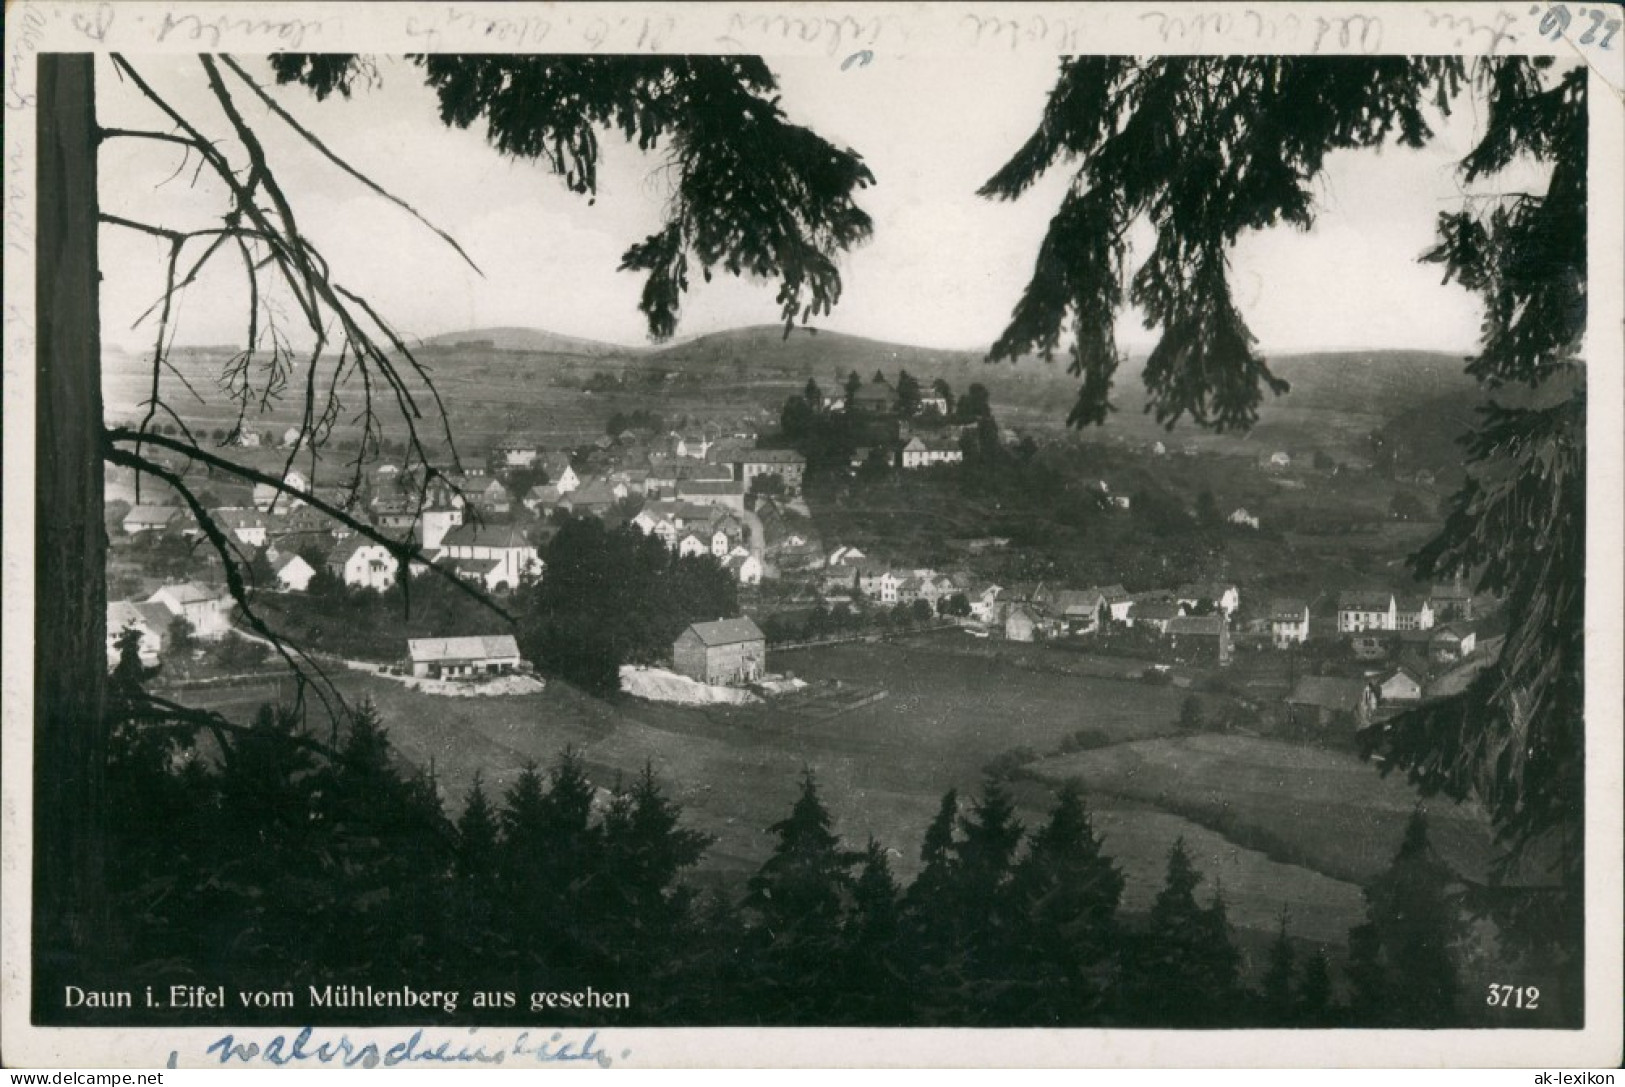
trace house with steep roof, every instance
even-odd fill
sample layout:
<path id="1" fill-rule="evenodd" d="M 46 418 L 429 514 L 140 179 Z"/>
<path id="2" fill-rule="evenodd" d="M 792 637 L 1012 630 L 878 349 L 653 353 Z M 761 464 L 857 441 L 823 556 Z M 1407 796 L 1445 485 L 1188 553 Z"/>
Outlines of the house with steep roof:
<path id="1" fill-rule="evenodd" d="M 1436 619 L 1430 599 L 1424 595 L 1396 597 L 1395 630 L 1428 630 L 1434 627 Z"/>
<path id="2" fill-rule="evenodd" d="M 766 669 L 765 635 L 749 617 L 690 624 L 673 642 L 673 667 L 676 672 L 706 684 L 737 685 L 747 684 L 761 678 Z"/>
<path id="3" fill-rule="evenodd" d="M 846 400 L 846 410 L 874 415 L 889 414 L 895 409 L 897 395 L 891 384 L 883 379 L 864 383 Z"/>
<path id="4" fill-rule="evenodd" d="M 1173 595 L 1176 602 L 1182 605 L 1188 610 L 1194 610 L 1204 601 L 1209 602 L 1227 618 L 1239 608 L 1239 590 L 1234 584 L 1223 582 L 1198 582 L 1180 586 Z"/>
<path id="5" fill-rule="evenodd" d="M 166 642 L 168 629 L 175 616 L 161 603 L 145 602 L 115 601 L 108 603 L 106 627 L 108 666 L 113 667 L 118 663 L 121 653 L 119 643 L 127 629 L 135 629 L 139 634 L 137 653 L 140 663 L 149 667 L 157 664 Z"/>
<path id="6" fill-rule="evenodd" d="M 408 639 L 407 648 L 413 677 L 444 678 L 484 675 L 507 674 L 521 669 L 522 662 L 514 635 L 505 634 L 440 638 Z"/>
<path id="7" fill-rule="evenodd" d="M 223 507 L 212 511 L 211 515 L 220 528 L 241 543 L 256 548 L 265 546 L 267 542 L 268 524 L 263 514 L 251 507 Z"/>
<path id="8" fill-rule="evenodd" d="M 1301 728 L 1318 730 L 1335 729 L 1350 731 L 1367 726 L 1376 703 L 1376 693 L 1365 679 L 1319 676 L 1308 676 L 1300 679 L 1283 701 L 1292 724 Z"/>
<path id="9" fill-rule="evenodd" d="M 567 494 L 581 486 L 580 477 L 575 471 L 567 454 L 560 452 L 553 452 L 540 457 L 540 466 L 547 476 L 550 484 L 557 488 L 561 495 Z"/>
<path id="10" fill-rule="evenodd" d="M 1302 645 L 1308 641 L 1310 624 L 1310 607 L 1305 600 L 1291 598 L 1279 598 L 1271 602 L 1269 617 L 1271 640 L 1276 649 L 1288 649 L 1295 645 Z"/>
<path id="11" fill-rule="evenodd" d="M 256 483 L 252 490 L 252 504 L 263 513 L 274 508 L 278 511 L 291 511 L 304 505 L 303 498 L 270 484 Z M 309 481 L 303 473 L 295 469 L 287 472 L 282 479 L 282 486 L 296 492 L 309 492 Z"/>
<path id="12" fill-rule="evenodd" d="M 1182 659 L 1191 659 L 1211 657 L 1220 665 L 1229 664 L 1231 657 L 1231 643 L 1228 624 L 1222 614 L 1203 616 L 1180 615 L 1170 619 L 1161 633 L 1175 656 Z"/>
<path id="13" fill-rule="evenodd" d="M 1434 630 L 1428 644 L 1429 653 L 1432 660 L 1443 663 L 1452 663 L 1472 654 L 1477 646 L 1477 633 L 1468 623 L 1452 622 Z"/>
<path id="14" fill-rule="evenodd" d="M 329 571 L 349 586 L 383 591 L 395 585 L 399 571 L 399 562 L 389 548 L 368 539 L 356 537 L 337 546 L 329 556 L 327 563 Z"/>
<path id="15" fill-rule="evenodd" d="M 234 602 L 230 596 L 196 581 L 164 585 L 148 598 L 147 603 L 161 604 L 173 616 L 181 616 L 187 619 L 197 637 L 210 640 L 221 638 L 230 629 L 229 616 Z"/>
<path id="16" fill-rule="evenodd" d="M 510 435 L 498 441 L 493 448 L 494 456 L 504 468 L 530 468 L 539 456 L 539 445 L 534 439 L 519 435 Z"/>
<path id="17" fill-rule="evenodd" d="M 744 548 L 736 548 L 720 559 L 721 567 L 734 576 L 741 585 L 758 585 L 763 577 L 763 567 L 761 561 Z"/>
<path id="18" fill-rule="evenodd" d="M 1339 594 L 1337 608 L 1337 628 L 1339 633 L 1357 633 L 1371 630 L 1392 631 L 1397 629 L 1397 606 L 1393 593 L 1386 591 L 1355 590 Z"/>
<path id="19" fill-rule="evenodd" d="M 1053 613 L 1062 623 L 1066 632 L 1072 634 L 1096 633 L 1111 612 L 1103 594 L 1097 589 L 1080 590 L 1064 590 L 1057 592 L 1050 606 Z"/>
<path id="20" fill-rule="evenodd" d="M 1461 581 L 1434 585 L 1429 594 L 1429 601 L 1437 622 L 1462 621 L 1471 621 L 1474 617 L 1473 595 L 1471 589 Z"/>
<path id="21" fill-rule="evenodd" d="M 1040 614 L 1032 605 L 1025 603 L 1015 603 L 1007 609 L 1004 621 L 1004 633 L 1007 640 L 1021 642 L 1032 642 L 1041 637 L 1045 628 Z"/>
<path id="22" fill-rule="evenodd" d="M 1401 664 L 1387 672 L 1377 685 L 1378 694 L 1381 703 L 1412 703 L 1422 700 L 1424 688 L 1424 677 L 1408 665 Z"/>
<path id="23" fill-rule="evenodd" d="M 309 582 L 317 571 L 298 553 L 289 551 L 281 554 L 271 562 L 272 571 L 279 588 L 285 591 L 305 592 L 308 588 Z"/>

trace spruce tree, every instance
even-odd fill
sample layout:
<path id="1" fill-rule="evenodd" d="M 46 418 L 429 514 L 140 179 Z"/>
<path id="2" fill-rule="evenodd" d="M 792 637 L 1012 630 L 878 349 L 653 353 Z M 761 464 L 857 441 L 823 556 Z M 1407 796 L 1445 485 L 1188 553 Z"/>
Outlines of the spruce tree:
<path id="1" fill-rule="evenodd" d="M 1297 1011 L 1298 1020 L 1303 1026 L 1329 1026 L 1332 1013 L 1332 987 L 1330 965 L 1323 948 L 1318 948 L 1304 963 L 1299 988 Z"/>
<path id="2" fill-rule="evenodd" d="M 681 826 L 681 808 L 664 795 L 650 766 L 646 766 L 629 790 L 618 787 L 603 820 L 603 853 L 599 881 L 591 898 L 599 932 L 603 933 L 610 979 L 624 987 L 637 986 L 641 1014 L 661 1019 L 672 1001 L 673 978 L 681 944 L 694 935 L 694 893 L 680 882 L 683 874 L 693 867 L 713 840 L 710 836 Z"/>
<path id="3" fill-rule="evenodd" d="M 886 849 L 871 837 L 862 856 L 860 869 L 852 888 L 852 902 L 843 923 L 842 950 L 844 965 L 843 991 L 849 995 L 842 1021 L 866 1025 L 901 1025 L 907 1021 L 909 1002 L 908 980 L 899 951 L 901 927 L 900 889 L 892 872 Z"/>
<path id="4" fill-rule="evenodd" d="M 1111 984 L 1118 938 L 1115 915 L 1124 885 L 1122 874 L 1102 850 L 1076 780 L 1063 784 L 1048 823 L 1032 835 L 1026 855 L 1017 863 L 1011 882 L 1013 934 L 1012 972 L 1018 985 L 1010 1005 L 1012 1024 L 1079 1025 L 1098 1021 L 1106 991 Z"/>
<path id="5" fill-rule="evenodd" d="M 858 856 L 841 848 L 839 838 L 831 831 L 832 818 L 819 798 L 813 773 L 807 770 L 791 814 L 768 829 L 778 839 L 772 854 L 749 880 L 745 905 L 756 918 L 752 927 L 759 968 L 757 992 L 769 1022 L 810 1025 L 827 1022 L 838 1012 L 841 997 L 838 968 L 842 919 L 852 891 L 851 868 Z"/>
<path id="6" fill-rule="evenodd" d="M 1450 891 L 1457 878 L 1431 847 L 1425 813 L 1419 805 L 1408 820 L 1400 848 L 1389 868 L 1366 888 L 1367 922 L 1351 931 L 1350 944 L 1353 977 L 1360 1010 L 1372 1019 L 1412 1027 L 1443 1026 L 1458 1022 L 1460 986 L 1455 947 L 1465 932 L 1458 901 Z"/>
<path id="7" fill-rule="evenodd" d="M 1133 951 L 1124 976 L 1124 994 L 1129 1014 L 1142 1024 L 1158 1026 L 1195 1026 L 1221 1024 L 1232 1015 L 1240 959 L 1231 941 L 1221 895 L 1205 908 L 1197 903 L 1194 892 L 1202 879 L 1192 862 L 1182 837 L 1170 849 L 1165 886 L 1155 900 L 1146 928 L 1133 943 Z"/>
<path id="8" fill-rule="evenodd" d="M 1293 994 L 1294 953 L 1289 934 L 1289 911 L 1283 906 L 1279 916 L 1279 926 L 1276 938 L 1271 945 L 1268 965 L 1263 978 L 1263 1005 L 1268 1024 L 1276 1026 L 1291 1025 L 1297 1012 Z"/>
<path id="9" fill-rule="evenodd" d="M 915 1019 L 927 1025 L 945 1020 L 953 998 L 947 995 L 958 992 L 963 979 L 963 960 L 959 950 L 964 919 L 958 910 L 954 894 L 958 873 L 955 833 L 959 820 L 958 791 L 951 789 L 943 796 L 938 812 L 926 830 L 920 854 L 923 865 L 903 898 L 903 951 L 908 971 L 917 977 Z"/>

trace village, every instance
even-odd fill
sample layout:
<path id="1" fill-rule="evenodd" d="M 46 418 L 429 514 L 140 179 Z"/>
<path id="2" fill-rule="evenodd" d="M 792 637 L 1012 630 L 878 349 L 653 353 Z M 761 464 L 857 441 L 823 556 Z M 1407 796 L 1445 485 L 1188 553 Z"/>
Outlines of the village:
<path id="1" fill-rule="evenodd" d="M 806 501 L 810 450 L 829 468 L 817 429 L 840 426 L 847 440 L 835 468 L 848 494 L 886 476 L 955 473 L 999 437 L 984 392 L 957 402 L 943 381 L 926 390 L 906 374 L 863 380 L 854 368 L 840 395 L 824 396 L 814 383 L 788 403 L 777 431 L 743 418 L 689 421 L 681 430 L 661 430 L 647 411 L 612 416 L 602 438 L 573 448 L 548 448 L 535 436 L 509 432 L 457 466 L 430 470 L 382 457 L 351 485 L 314 483 L 298 468 L 247 489 L 206 481 L 207 510 L 257 589 L 292 597 L 331 587 L 378 595 L 437 570 L 499 600 L 548 577 L 544 553 L 562 524 L 582 517 L 635 528 L 681 558 L 707 557 L 738 586 L 739 613 L 687 621 L 661 666 L 702 686 L 749 688 L 763 697 L 807 696 L 796 679 L 773 669 L 769 650 L 955 631 L 984 642 L 1044 646 L 1134 660 L 1146 682 L 1188 686 L 1211 674 L 1246 673 L 1251 690 L 1243 705 L 1282 733 L 1342 744 L 1375 718 L 1461 688 L 1493 653 L 1493 600 L 1477 599 L 1460 584 L 1379 586 L 1294 598 L 1262 594 L 1239 580 L 1193 580 L 1137 586 L 991 577 L 970 561 L 932 567 L 894 546 L 882 554 L 832 538 Z M 157 504 L 148 500 L 113 506 L 114 556 L 134 592 L 108 606 L 109 664 L 132 628 L 146 665 L 228 640 L 264 643 L 241 623 L 218 563 L 166 573 L 150 555 L 208 552 L 195 516 L 175 495 Z M 384 658 L 360 662 L 392 675 L 463 680 L 549 671 L 547 660 L 524 660 L 514 636 L 496 624 L 477 633 L 434 631 L 432 616 Z M 231 443 L 269 452 L 300 447 L 306 439 L 293 427 L 280 434 L 243 431 Z M 1131 499 L 1102 478 L 1091 485 L 1087 497 L 1108 514 L 1131 510 Z M 346 511 L 390 542 L 388 546 L 319 511 L 306 498 Z M 1008 539 L 986 537 L 963 542 L 972 558 L 1011 549 Z M 1257 531 L 1260 519 L 1240 506 L 1222 518 L 1228 531 Z M 1274 451 L 1261 458 L 1257 470 L 1280 478 L 1292 465 L 1289 452 Z M 1168 457 L 1160 441 L 1143 456 Z"/>

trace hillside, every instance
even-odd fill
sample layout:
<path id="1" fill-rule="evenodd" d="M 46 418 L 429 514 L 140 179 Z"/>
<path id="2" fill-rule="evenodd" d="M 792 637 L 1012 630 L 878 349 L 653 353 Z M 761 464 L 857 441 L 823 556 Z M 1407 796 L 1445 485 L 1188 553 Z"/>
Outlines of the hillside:
<path id="1" fill-rule="evenodd" d="M 426 346 L 449 349 L 476 350 L 483 348 L 505 352 L 599 357 L 642 354 L 647 348 L 630 347 L 559 334 L 540 329 L 509 327 L 497 327 L 468 330 L 428 337 L 421 342 Z"/>
<path id="2" fill-rule="evenodd" d="M 749 416 L 771 422 L 785 398 L 812 378 L 831 393 L 854 368 L 867 380 L 878 368 L 893 379 L 904 368 L 926 385 L 941 377 L 960 393 L 974 381 L 988 386 L 1001 422 L 1020 431 L 1058 433 L 1078 387 L 1062 361 L 985 364 L 982 354 L 891 343 L 827 331 L 796 330 L 787 339 L 775 324 L 711 334 L 657 349 L 626 347 L 523 328 L 487 328 L 427 339 L 418 354 L 432 374 L 465 450 L 513 428 L 535 431 L 544 441 L 565 445 L 596 436 L 612 411 L 645 406 L 672 419 Z M 1293 385 L 1290 394 L 1264 402 L 1258 426 L 1249 434 L 1216 436 L 1184 424 L 1170 435 L 1143 411 L 1145 396 L 1139 373 L 1143 358 L 1125 361 L 1112 397 L 1118 410 L 1105 427 L 1085 432 L 1085 440 L 1147 444 L 1157 439 L 1214 452 L 1243 453 L 1268 447 L 1303 452 L 1321 448 L 1341 459 L 1362 459 L 1369 451 L 1368 435 L 1380 430 L 1428 463 L 1451 463 L 1454 437 L 1464 429 L 1481 397 L 1457 356 L 1408 350 L 1287 355 L 1270 359 L 1273 370 Z M 207 402 L 201 405 L 177 388 L 172 400 L 188 419 L 212 429 L 230 425 L 234 414 L 217 387 L 229 347 L 179 348 L 171 361 Z M 131 418 L 149 389 L 150 377 L 138 355 L 109 351 L 104 360 L 104 390 L 110 418 Z M 260 425 L 277 431 L 296 420 L 285 403 L 261 418 Z M 597 375 L 621 379 L 620 387 L 591 384 Z"/>

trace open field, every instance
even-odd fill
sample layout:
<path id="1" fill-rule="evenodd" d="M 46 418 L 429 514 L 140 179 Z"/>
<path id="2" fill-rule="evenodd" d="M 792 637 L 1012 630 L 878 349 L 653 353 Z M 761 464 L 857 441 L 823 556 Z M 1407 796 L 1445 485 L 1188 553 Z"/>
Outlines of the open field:
<path id="1" fill-rule="evenodd" d="M 888 698 L 831 719 L 812 722 L 765 705 L 692 707 L 591 699 L 558 681 L 534 696 L 472 700 L 432 698 L 365 674 L 345 677 L 350 695 L 373 697 L 403 758 L 433 770 L 450 813 L 458 812 L 476 771 L 498 798 L 529 760 L 546 765 L 567 745 L 580 750 L 601 787 L 651 764 L 691 825 L 718 837 L 701 864 L 710 877 L 734 885 L 766 858 L 773 842 L 765 828 L 788 813 L 803 768 L 814 770 L 839 834 L 857 846 L 872 836 L 889 847 L 899 879 L 912 879 L 923 832 L 948 787 L 968 798 L 980 785 L 982 766 L 1000 753 L 1021 745 L 1043 753 L 1082 726 L 1102 732 L 1114 746 L 1034 764 L 1037 776 L 1015 783 L 1020 818 L 1031 829 L 1047 818 L 1052 782 L 1075 773 L 1084 780 L 1097 826 L 1126 877 L 1125 910 L 1144 911 L 1162 885 L 1167 850 L 1183 836 L 1204 875 L 1203 898 L 1221 886 L 1233 923 L 1259 937 L 1273 930 L 1281 906 L 1289 905 L 1296 937 L 1339 945 L 1364 909 L 1354 878 L 1378 869 L 1390 858 L 1413 797 L 1403 783 L 1375 781 L 1375 771 L 1345 756 L 1261 742 L 1235 744 L 1232 737 L 1171 737 L 1181 692 L 1126 681 L 1023 668 L 1021 660 L 949 653 L 923 640 L 779 653 L 773 666 L 809 678 L 887 688 Z M 1232 809 L 1283 820 L 1306 845 L 1303 863 L 1291 863 L 1270 844 L 1225 836 L 1216 820 L 1227 800 Z M 1135 784 L 1164 778 L 1215 808 L 1188 810 Z M 1440 811 L 1434 824 L 1442 840 L 1472 844 L 1476 824 Z M 1325 797 L 1347 794 L 1346 806 L 1325 805 Z"/>
<path id="2" fill-rule="evenodd" d="M 1176 812 L 1272 856 L 1346 881 L 1362 883 L 1383 870 L 1397 849 L 1405 823 L 1417 801 L 1416 792 L 1397 775 L 1384 778 L 1376 767 L 1349 754 L 1259 738 L 1224 735 L 1202 735 L 1161 738 L 1054 757 L 1027 768 L 1046 782 L 1077 777 L 1091 794 L 1110 794 Z M 1483 879 L 1493 852 L 1487 819 L 1474 807 L 1442 800 L 1428 805 L 1431 840 L 1444 858 L 1465 877 Z"/>

